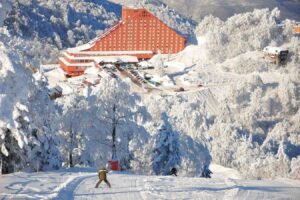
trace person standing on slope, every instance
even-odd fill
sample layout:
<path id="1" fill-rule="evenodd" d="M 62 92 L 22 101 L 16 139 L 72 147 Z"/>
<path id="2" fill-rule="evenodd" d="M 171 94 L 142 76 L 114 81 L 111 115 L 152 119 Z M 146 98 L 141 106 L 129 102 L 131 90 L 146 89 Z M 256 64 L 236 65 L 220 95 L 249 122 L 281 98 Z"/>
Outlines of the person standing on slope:
<path id="1" fill-rule="evenodd" d="M 203 173 L 202 171 L 201 177 L 207 178 L 211 178 L 211 175 L 209 174 L 213 174 L 211 170 L 210 171 L 207 165 L 205 165 L 204 168 Z"/>
<path id="2" fill-rule="evenodd" d="M 98 173 L 99 180 L 96 185 L 95 188 L 98 188 L 100 183 L 103 181 L 107 184 L 110 189 L 111 187 L 111 186 L 108 180 L 107 179 L 107 175 L 106 177 L 107 171 L 105 167 L 103 167 L 102 169 L 101 167 L 101 171 L 100 169 Z"/>
<path id="3" fill-rule="evenodd" d="M 173 167 L 170 172 L 170 175 L 174 175 L 177 176 L 177 169 L 174 167 Z"/>

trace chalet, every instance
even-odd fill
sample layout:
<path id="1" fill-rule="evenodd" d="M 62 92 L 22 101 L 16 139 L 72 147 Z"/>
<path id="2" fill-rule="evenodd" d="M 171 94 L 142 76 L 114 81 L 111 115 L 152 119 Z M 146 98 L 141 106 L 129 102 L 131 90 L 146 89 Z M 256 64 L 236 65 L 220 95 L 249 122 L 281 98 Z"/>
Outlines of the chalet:
<path id="1" fill-rule="evenodd" d="M 122 18 L 118 23 L 110 28 L 101 35 L 88 43 L 74 48 L 69 48 L 63 53 L 63 57 L 59 58 L 59 63 L 62 69 L 65 71 L 66 75 L 75 76 L 83 74 L 86 68 L 98 65 L 97 61 L 103 59 L 108 56 L 113 57 L 124 62 L 124 56 L 128 56 L 135 57 L 140 60 L 149 59 L 155 54 L 159 52 L 163 54 L 172 54 L 177 53 L 184 49 L 186 44 L 186 39 L 164 23 L 150 12 L 143 8 L 138 9 L 123 7 L 122 10 Z"/>
<path id="2" fill-rule="evenodd" d="M 297 25 L 294 26 L 293 30 L 293 34 L 298 35 L 300 35 L 300 22 L 298 22 Z"/>
<path id="3" fill-rule="evenodd" d="M 273 47 L 267 46 L 269 47 L 265 47 L 263 51 L 264 52 L 264 56 L 265 60 L 266 60 L 271 63 L 278 64 L 284 64 L 287 60 L 289 51 L 286 49 L 285 49 L 278 47 Z"/>
<path id="4" fill-rule="evenodd" d="M 48 91 L 48 96 L 49 96 L 51 100 L 53 100 L 62 96 L 62 88 L 59 86 L 55 86 L 54 88 L 50 89 L 49 93 Z"/>

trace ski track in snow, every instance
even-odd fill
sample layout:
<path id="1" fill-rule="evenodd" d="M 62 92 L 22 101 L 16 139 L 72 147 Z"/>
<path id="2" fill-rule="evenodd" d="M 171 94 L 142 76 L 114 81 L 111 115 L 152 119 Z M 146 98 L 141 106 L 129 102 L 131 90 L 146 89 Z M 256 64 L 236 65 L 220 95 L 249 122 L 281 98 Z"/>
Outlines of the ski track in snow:
<path id="1" fill-rule="evenodd" d="M 135 176 L 125 175 L 120 175 L 114 174 L 112 175 L 108 175 L 108 179 L 111 184 L 112 188 L 108 188 L 108 187 L 103 181 L 99 186 L 99 188 L 95 188 L 95 185 L 98 180 L 97 176 L 87 178 L 79 184 L 77 188 L 75 189 L 73 198 L 77 200 L 78 199 L 82 200 L 97 199 L 113 200 L 134 199 L 142 199 L 141 193 L 142 189 L 136 186 L 141 184 L 137 183 L 137 179 Z"/>
<path id="2" fill-rule="evenodd" d="M 88 175 L 86 176 L 74 178 L 71 182 L 61 189 L 57 195 L 57 196 L 58 197 L 52 198 L 56 200 L 69 199 L 74 196 L 74 191 L 76 191 L 78 186 L 86 179 L 90 177 L 94 176 L 96 175 Z"/>
<path id="3" fill-rule="evenodd" d="M 286 179 L 268 180 L 250 180 L 242 179 L 241 175 L 235 170 L 216 165 L 211 165 L 211 169 L 214 173 L 211 179 L 192 177 L 154 176 L 136 175 L 124 172 L 113 172 L 108 174 L 108 179 L 111 184 L 112 188 L 109 188 L 103 181 L 98 188 L 94 187 L 98 180 L 97 171 L 91 171 L 82 173 L 80 170 L 66 172 L 36 173 L 18 173 L 1 176 L 0 183 L 0 199 L 31 199 L 88 200 L 94 199 L 101 200 L 137 200 L 142 199 L 177 200 L 187 200 L 202 199 L 206 200 L 217 199 L 295 199 L 300 199 L 300 182 L 295 180 Z"/>
<path id="4" fill-rule="evenodd" d="M 176 177 L 144 176 L 121 174 L 112 174 L 107 176 L 112 185 L 112 188 L 108 188 L 103 182 L 97 190 L 94 187 L 98 177 L 90 177 L 81 182 L 75 190 L 74 195 L 72 199 L 80 200 L 99 199 L 111 200 L 142 199 L 163 199 L 167 200 L 176 199 L 259 199 L 280 199 L 284 198 L 289 199 L 296 199 L 300 197 L 299 186 L 297 189 L 292 187 L 282 183 L 281 182 L 279 187 L 277 181 L 252 181 L 244 182 L 243 180 L 227 178 L 223 179 L 206 179 L 196 178 Z"/>

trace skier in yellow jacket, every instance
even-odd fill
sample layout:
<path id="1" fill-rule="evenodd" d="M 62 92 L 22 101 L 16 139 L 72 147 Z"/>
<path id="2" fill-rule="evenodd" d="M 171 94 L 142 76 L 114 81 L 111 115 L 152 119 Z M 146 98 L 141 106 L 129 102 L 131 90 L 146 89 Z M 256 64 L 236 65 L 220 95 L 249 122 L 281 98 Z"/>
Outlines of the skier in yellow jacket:
<path id="1" fill-rule="evenodd" d="M 110 189 L 111 187 L 111 186 L 108 180 L 107 181 L 106 173 L 107 175 L 107 171 L 105 167 L 103 167 L 102 169 L 101 167 L 101 171 L 100 169 L 98 173 L 99 180 L 96 185 L 95 188 L 98 188 L 99 184 L 103 181 L 107 184 Z"/>

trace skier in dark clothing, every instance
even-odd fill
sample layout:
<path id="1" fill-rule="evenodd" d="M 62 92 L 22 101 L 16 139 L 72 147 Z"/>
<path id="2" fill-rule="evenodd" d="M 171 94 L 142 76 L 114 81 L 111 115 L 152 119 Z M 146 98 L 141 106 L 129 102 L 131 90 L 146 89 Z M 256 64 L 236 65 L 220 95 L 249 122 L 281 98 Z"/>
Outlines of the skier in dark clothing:
<path id="1" fill-rule="evenodd" d="M 208 170 L 210 169 L 206 166 L 204 166 L 203 173 L 202 171 L 201 177 L 207 178 L 211 178 L 211 175 L 209 174 L 214 174 L 210 171 L 212 170 Z"/>
<path id="2" fill-rule="evenodd" d="M 174 175 L 177 176 L 177 169 L 174 167 L 173 167 L 170 172 L 170 175 Z"/>

